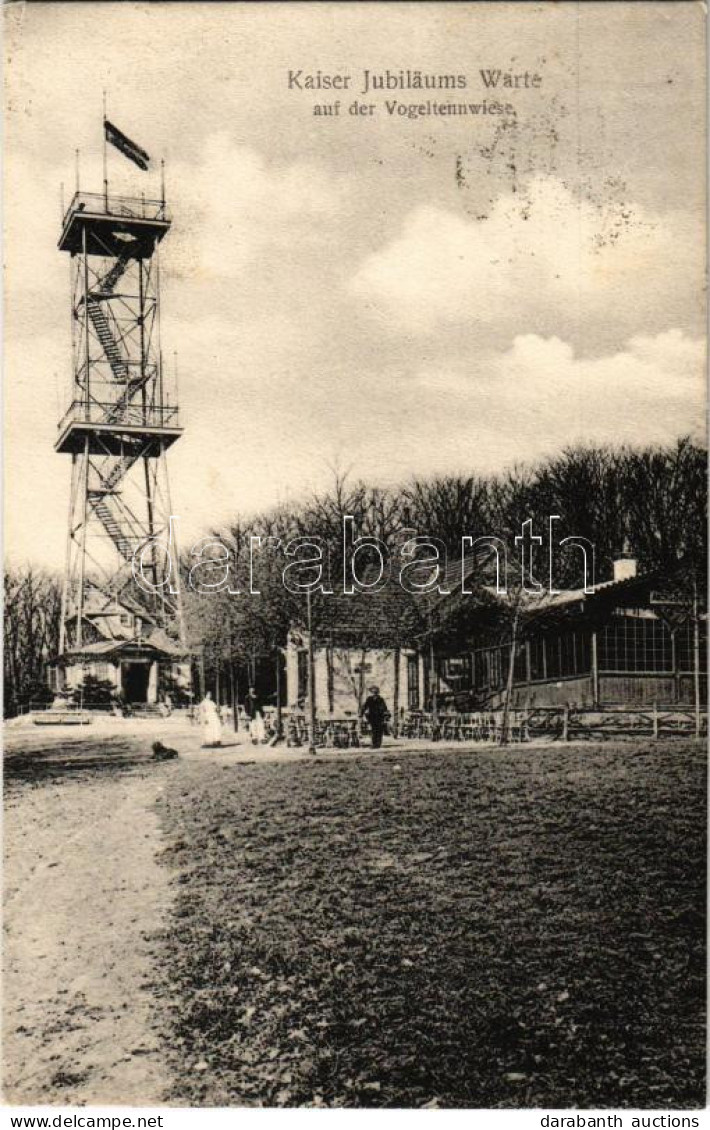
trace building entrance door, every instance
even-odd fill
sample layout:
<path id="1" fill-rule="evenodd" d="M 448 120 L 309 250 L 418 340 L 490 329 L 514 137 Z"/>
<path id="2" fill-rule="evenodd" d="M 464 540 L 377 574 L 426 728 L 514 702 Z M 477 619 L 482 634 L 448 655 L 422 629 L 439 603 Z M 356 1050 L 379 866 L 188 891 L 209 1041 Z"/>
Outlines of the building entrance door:
<path id="1" fill-rule="evenodd" d="M 128 703 L 147 703 L 147 697 L 150 667 L 148 663 L 129 662 L 123 664 L 122 675 L 122 683 L 124 696 Z"/>

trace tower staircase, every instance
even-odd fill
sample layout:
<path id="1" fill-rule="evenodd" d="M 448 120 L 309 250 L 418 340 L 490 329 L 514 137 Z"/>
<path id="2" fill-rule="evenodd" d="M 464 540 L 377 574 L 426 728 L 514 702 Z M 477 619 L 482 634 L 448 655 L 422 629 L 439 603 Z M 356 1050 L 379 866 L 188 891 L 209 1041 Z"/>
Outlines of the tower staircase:
<path id="1" fill-rule="evenodd" d="M 136 247 L 135 241 L 131 241 L 121 252 L 113 265 L 99 281 L 97 287 L 88 295 L 87 310 L 94 329 L 108 361 L 115 380 L 122 384 L 127 384 L 131 378 L 127 361 L 120 349 L 111 329 L 110 323 L 101 303 L 113 296 L 116 286 L 125 273 L 134 255 Z"/>
<path id="2" fill-rule="evenodd" d="M 115 380 L 120 383 L 127 384 L 129 380 L 129 366 L 118 346 L 110 327 L 109 321 L 97 298 L 90 297 L 87 304 L 88 313 L 97 336 L 107 358 Z"/>
<path id="3" fill-rule="evenodd" d="M 120 280 L 125 272 L 133 256 L 136 246 L 135 242 L 131 241 L 119 255 L 114 264 L 107 273 L 100 281 L 96 293 L 102 297 L 110 297 L 113 293 L 117 284 Z"/>
<path id="4" fill-rule="evenodd" d="M 104 422 L 117 423 L 121 422 L 125 409 L 128 408 L 133 398 L 148 381 L 148 376 L 146 375 L 134 379 L 128 382 L 125 390 L 115 403 L 108 408 L 104 417 Z"/>
<path id="5" fill-rule="evenodd" d="M 101 476 L 101 486 L 97 493 L 112 493 L 119 485 L 122 480 L 141 455 L 140 448 L 123 455 L 113 466 L 106 477 Z"/>
<path id="6" fill-rule="evenodd" d="M 117 513 L 118 508 L 113 501 L 109 503 L 109 499 L 115 500 L 116 496 L 101 493 L 92 497 L 91 501 L 92 509 L 98 518 L 120 554 L 127 561 L 131 561 L 135 550 L 141 541 L 145 540 L 146 533 L 141 529 L 126 515 Z"/>

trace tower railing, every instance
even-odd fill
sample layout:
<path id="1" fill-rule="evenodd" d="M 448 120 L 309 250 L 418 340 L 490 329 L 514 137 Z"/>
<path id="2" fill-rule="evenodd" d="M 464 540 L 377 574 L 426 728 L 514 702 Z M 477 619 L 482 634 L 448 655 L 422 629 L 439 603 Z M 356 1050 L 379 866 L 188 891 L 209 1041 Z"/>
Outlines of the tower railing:
<path id="1" fill-rule="evenodd" d="M 85 400 L 76 399 L 72 402 L 59 423 L 57 430 L 61 433 L 70 423 L 85 424 L 110 424 L 157 428 L 164 427 L 176 428 L 180 426 L 178 407 L 169 405 L 153 406 L 138 403 L 120 404 L 115 401 L 107 402 L 90 401 L 88 405 Z"/>
<path id="2" fill-rule="evenodd" d="M 168 221 L 170 217 L 165 202 L 161 200 L 138 197 L 112 195 L 107 198 L 100 193 L 76 192 L 73 197 L 64 215 L 63 222 L 65 226 L 74 212 L 83 211 L 91 215 L 101 215 L 150 220 Z"/>

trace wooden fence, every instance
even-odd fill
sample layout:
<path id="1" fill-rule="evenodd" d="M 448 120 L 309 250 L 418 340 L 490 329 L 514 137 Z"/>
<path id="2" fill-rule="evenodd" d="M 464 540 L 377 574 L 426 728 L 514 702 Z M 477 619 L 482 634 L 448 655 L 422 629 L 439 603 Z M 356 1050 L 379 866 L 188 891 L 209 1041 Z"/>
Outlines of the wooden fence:
<path id="1" fill-rule="evenodd" d="M 537 740 L 567 741 L 642 738 L 693 737 L 696 733 L 696 718 L 693 711 L 684 709 L 608 710 L 577 709 L 569 707 L 541 707 L 510 711 L 506 721 L 504 711 L 487 711 L 440 714 L 436 720 L 429 712 L 413 711 L 403 716 L 399 729 L 400 739 L 436 743 L 477 742 L 495 744 L 519 743 Z M 354 717 L 320 719 L 316 721 L 314 745 L 321 748 L 358 748 L 367 742 L 368 726 Z M 298 713 L 284 716 L 284 736 L 289 746 L 297 747 L 310 745 L 309 725 L 306 718 Z M 707 736 L 707 713 L 702 713 L 697 721 L 698 736 Z"/>
<path id="2" fill-rule="evenodd" d="M 507 735 L 503 733 L 506 723 L 503 711 L 465 713 L 439 716 L 435 723 L 430 713 L 414 712 L 405 717 L 401 730 L 402 736 L 433 741 L 488 741 L 500 744 L 504 739 L 510 742 L 529 741 L 537 738 L 563 741 L 631 737 L 702 737 L 708 734 L 707 713 L 696 716 L 693 710 L 678 708 L 620 709 L 608 710 L 563 707 L 535 707 L 510 711 L 507 721 Z"/>

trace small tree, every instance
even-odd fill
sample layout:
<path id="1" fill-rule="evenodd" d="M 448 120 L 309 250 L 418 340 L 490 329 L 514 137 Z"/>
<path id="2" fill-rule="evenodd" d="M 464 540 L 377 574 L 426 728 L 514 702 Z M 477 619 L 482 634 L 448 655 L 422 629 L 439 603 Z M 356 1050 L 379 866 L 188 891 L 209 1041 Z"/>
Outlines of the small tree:
<path id="1" fill-rule="evenodd" d="M 74 690 L 72 696 L 74 702 L 83 706 L 105 708 L 110 708 L 116 696 L 116 688 L 111 680 L 99 678 L 89 673 L 84 676 L 83 680 Z"/>

